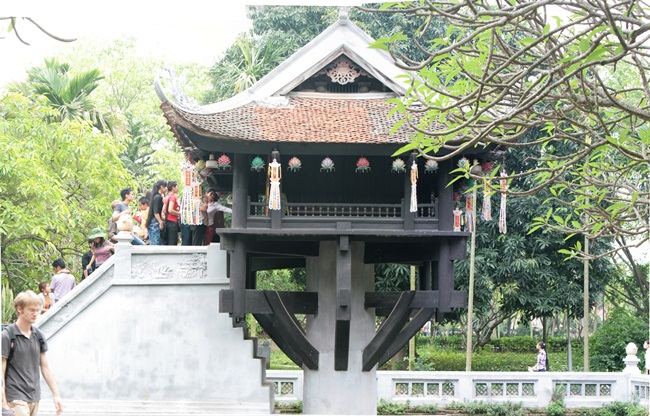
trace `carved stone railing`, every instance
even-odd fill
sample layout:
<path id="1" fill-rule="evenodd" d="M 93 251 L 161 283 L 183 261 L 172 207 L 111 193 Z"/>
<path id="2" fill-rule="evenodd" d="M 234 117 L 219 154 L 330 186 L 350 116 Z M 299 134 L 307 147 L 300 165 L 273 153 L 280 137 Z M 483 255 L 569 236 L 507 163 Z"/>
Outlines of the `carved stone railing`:
<path id="1" fill-rule="evenodd" d="M 434 405 L 443 406 L 453 402 L 480 401 L 487 403 L 514 402 L 526 407 L 547 407 L 554 391 L 561 391 L 565 396 L 564 400 L 566 407 L 598 407 L 617 401 L 629 402 L 636 401 L 645 406 L 649 404 L 649 387 L 650 377 L 620 373 L 584 373 L 550 372 L 546 373 L 514 372 L 477 372 L 377 371 L 378 397 L 390 403 L 409 403 L 413 405 Z M 302 401 L 303 372 L 299 370 L 290 371 L 282 370 L 267 370 L 267 381 L 274 383 L 275 401 L 287 403 Z"/>

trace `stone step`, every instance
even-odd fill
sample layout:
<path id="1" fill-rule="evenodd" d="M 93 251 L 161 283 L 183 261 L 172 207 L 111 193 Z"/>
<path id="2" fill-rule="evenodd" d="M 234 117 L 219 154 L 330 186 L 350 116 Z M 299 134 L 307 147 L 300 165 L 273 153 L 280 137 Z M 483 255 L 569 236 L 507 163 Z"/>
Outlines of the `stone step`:
<path id="1" fill-rule="evenodd" d="M 211 416 L 233 414 L 254 414 L 261 415 L 270 413 L 269 403 L 248 403 L 224 401 L 216 402 L 194 402 L 184 401 L 164 402 L 160 401 L 154 402 L 130 401 L 88 400 L 63 400 L 63 410 L 65 415 L 106 416 L 163 416 L 167 415 L 184 416 Z M 52 416 L 56 414 L 52 399 L 45 399 L 40 401 L 39 416 Z"/>

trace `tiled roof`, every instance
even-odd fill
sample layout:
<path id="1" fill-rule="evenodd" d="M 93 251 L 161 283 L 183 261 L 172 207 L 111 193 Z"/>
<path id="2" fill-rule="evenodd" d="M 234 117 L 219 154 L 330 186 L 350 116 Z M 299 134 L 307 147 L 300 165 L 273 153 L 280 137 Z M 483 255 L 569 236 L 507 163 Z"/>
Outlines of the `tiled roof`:
<path id="1" fill-rule="evenodd" d="M 192 130 L 202 135 L 234 140 L 269 142 L 393 144 L 408 143 L 410 129 L 404 125 L 393 134 L 389 134 L 390 130 L 401 117 L 399 114 L 387 115 L 394 105 L 386 102 L 386 98 L 353 99 L 289 97 L 286 106 L 273 106 L 260 104 L 253 102 L 240 107 L 212 114 L 198 114 L 164 103 L 163 110 L 171 125 L 178 124 L 187 129 Z"/>

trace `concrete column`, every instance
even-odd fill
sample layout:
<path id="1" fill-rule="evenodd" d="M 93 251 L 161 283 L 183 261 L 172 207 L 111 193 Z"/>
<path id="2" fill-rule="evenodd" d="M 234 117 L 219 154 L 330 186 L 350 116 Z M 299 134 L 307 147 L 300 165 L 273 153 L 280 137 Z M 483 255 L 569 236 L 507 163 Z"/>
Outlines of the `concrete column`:
<path id="1" fill-rule="evenodd" d="M 365 292 L 374 291 L 374 266 L 363 264 L 364 243 L 352 242 L 350 246 L 352 260 L 352 274 L 350 308 L 351 314 L 348 371 L 335 371 L 334 364 L 337 292 L 336 283 L 336 274 L 337 242 L 321 242 L 320 257 L 307 259 L 307 290 L 319 292 L 319 307 L 318 316 L 308 317 L 306 330 L 308 339 L 319 352 L 319 369 L 315 371 L 304 368 L 303 414 L 357 414 L 376 415 L 377 395 L 376 368 L 367 372 L 362 372 L 362 358 L 363 350 L 375 334 L 375 319 L 374 310 L 364 310 Z"/>
<path id="2" fill-rule="evenodd" d="M 132 257 L 133 247 L 131 243 L 134 237 L 127 231 L 120 231 L 115 237 L 118 242 L 115 246 L 114 261 L 114 274 L 116 279 L 130 279 L 132 270 Z"/>

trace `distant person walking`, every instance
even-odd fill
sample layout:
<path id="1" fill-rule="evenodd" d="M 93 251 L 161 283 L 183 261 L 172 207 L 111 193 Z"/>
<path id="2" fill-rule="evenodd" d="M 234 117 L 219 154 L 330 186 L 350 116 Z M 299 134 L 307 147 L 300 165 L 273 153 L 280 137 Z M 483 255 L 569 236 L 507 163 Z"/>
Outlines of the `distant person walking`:
<path id="1" fill-rule="evenodd" d="M 529 371 L 547 372 L 548 366 L 548 357 L 546 351 L 546 347 L 545 343 L 541 341 L 537 343 L 536 348 L 538 351 L 537 359 L 537 363 L 534 367 L 529 367 Z"/>
<path id="2" fill-rule="evenodd" d="M 163 202 L 163 198 L 167 190 L 167 181 L 163 180 L 160 180 L 155 183 L 153 187 L 151 201 L 149 204 L 149 209 L 146 224 L 145 224 L 148 232 L 150 245 L 162 245 L 161 236 L 161 232 L 164 228 L 164 221 L 162 216 Z"/>
<path id="3" fill-rule="evenodd" d="M 4 382 L 2 389 L 2 409 L 12 409 L 16 416 L 37 416 L 39 404 L 41 398 L 39 370 L 52 393 L 57 415 L 62 414 L 62 403 L 53 372 L 51 368 L 47 357 L 48 345 L 44 336 L 38 329 L 32 326 L 40 315 L 41 305 L 39 297 L 32 290 L 18 293 L 14 301 L 14 306 L 18 319 L 2 331 L 2 369 Z"/>
<path id="4" fill-rule="evenodd" d="M 66 262 L 60 258 L 55 260 L 52 264 L 55 270 L 56 274 L 52 277 L 50 287 L 53 293 L 54 301 L 58 302 L 69 292 L 76 286 L 76 281 L 68 269 L 66 269 Z"/>

